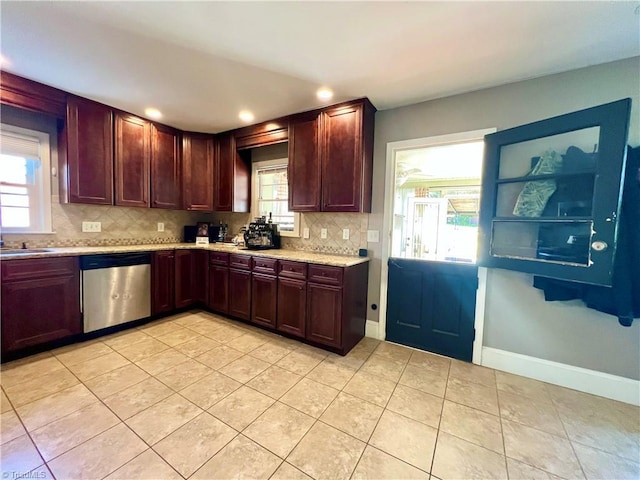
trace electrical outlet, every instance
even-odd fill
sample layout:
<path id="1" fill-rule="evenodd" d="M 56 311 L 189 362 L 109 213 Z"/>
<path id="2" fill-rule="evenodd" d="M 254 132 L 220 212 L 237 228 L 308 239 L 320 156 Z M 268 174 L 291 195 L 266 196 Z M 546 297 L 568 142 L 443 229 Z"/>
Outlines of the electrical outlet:
<path id="1" fill-rule="evenodd" d="M 349 229 L 345 228 L 344 230 L 343 228 L 343 234 L 342 236 L 343 240 L 349 240 L 349 236 L 350 234 Z"/>
<path id="2" fill-rule="evenodd" d="M 321 228 L 320 233 L 320 238 L 323 239 L 327 239 L 327 229 L 325 228 Z"/>
<path id="3" fill-rule="evenodd" d="M 372 243 L 377 243 L 380 241 L 379 238 L 379 230 L 367 230 L 367 242 Z"/>
<path id="4" fill-rule="evenodd" d="M 82 222 L 82 232 L 87 232 L 96 233 L 101 232 L 101 222 Z"/>
<path id="5" fill-rule="evenodd" d="M 165 230 L 165 226 L 163 222 L 158 222 L 157 225 L 157 231 L 160 232 L 164 232 Z"/>
<path id="6" fill-rule="evenodd" d="M 303 239 L 309 239 L 310 237 L 310 232 L 309 228 L 304 228 L 303 231 Z"/>

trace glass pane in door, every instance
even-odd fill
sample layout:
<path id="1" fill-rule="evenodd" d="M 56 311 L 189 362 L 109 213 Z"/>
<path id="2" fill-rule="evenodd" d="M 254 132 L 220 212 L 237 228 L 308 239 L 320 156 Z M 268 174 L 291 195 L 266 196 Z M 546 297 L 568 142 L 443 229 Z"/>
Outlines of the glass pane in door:
<path id="1" fill-rule="evenodd" d="M 392 257 L 455 262 L 475 263 L 476 259 L 481 173 L 484 141 L 473 141 L 403 150 L 396 154 L 394 214 L 392 244 Z"/>

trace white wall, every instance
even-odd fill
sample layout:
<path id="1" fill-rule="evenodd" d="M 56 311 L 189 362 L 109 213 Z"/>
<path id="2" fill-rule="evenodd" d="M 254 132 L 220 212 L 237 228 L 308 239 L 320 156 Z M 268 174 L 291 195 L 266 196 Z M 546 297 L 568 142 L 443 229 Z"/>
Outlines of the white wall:
<path id="1" fill-rule="evenodd" d="M 640 57 L 464 94 L 380 112 L 376 116 L 374 159 L 373 208 L 369 221 L 369 229 L 380 229 L 382 235 L 384 182 L 387 143 L 391 142 L 495 127 L 501 130 L 628 97 L 633 98 L 629 142 L 633 146 L 640 145 Z M 532 277 L 526 274 L 494 269 L 488 275 L 484 339 L 485 346 L 634 379 L 640 379 L 640 321 L 635 321 L 631 329 L 620 326 L 615 317 L 588 309 L 579 302 L 544 302 L 542 292 L 531 287 Z M 369 304 L 379 304 L 380 292 L 381 243 L 370 243 L 368 247 L 373 259 L 370 266 L 369 291 Z M 368 319 L 378 321 L 378 312 L 369 307 Z"/>

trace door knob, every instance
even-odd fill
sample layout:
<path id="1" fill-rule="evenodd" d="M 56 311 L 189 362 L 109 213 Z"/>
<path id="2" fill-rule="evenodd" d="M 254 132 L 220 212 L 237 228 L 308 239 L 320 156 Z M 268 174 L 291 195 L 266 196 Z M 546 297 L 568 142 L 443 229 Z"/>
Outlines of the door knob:
<path id="1" fill-rule="evenodd" d="M 591 248 L 595 251 L 600 252 L 604 251 L 608 248 L 608 244 L 606 242 L 602 241 L 595 241 L 591 244 Z"/>

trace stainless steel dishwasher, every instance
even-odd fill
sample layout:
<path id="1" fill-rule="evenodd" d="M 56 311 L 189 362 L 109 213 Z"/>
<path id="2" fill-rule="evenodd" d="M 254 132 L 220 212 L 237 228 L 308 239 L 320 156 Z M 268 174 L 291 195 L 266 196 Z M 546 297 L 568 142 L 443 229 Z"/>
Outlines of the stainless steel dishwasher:
<path id="1" fill-rule="evenodd" d="M 84 329 L 85 333 L 143 318 L 149 317 L 151 312 L 150 290 L 151 284 L 150 253 L 126 253 L 82 256 L 80 262 L 82 273 L 82 284 L 81 303 L 83 314 Z"/>

